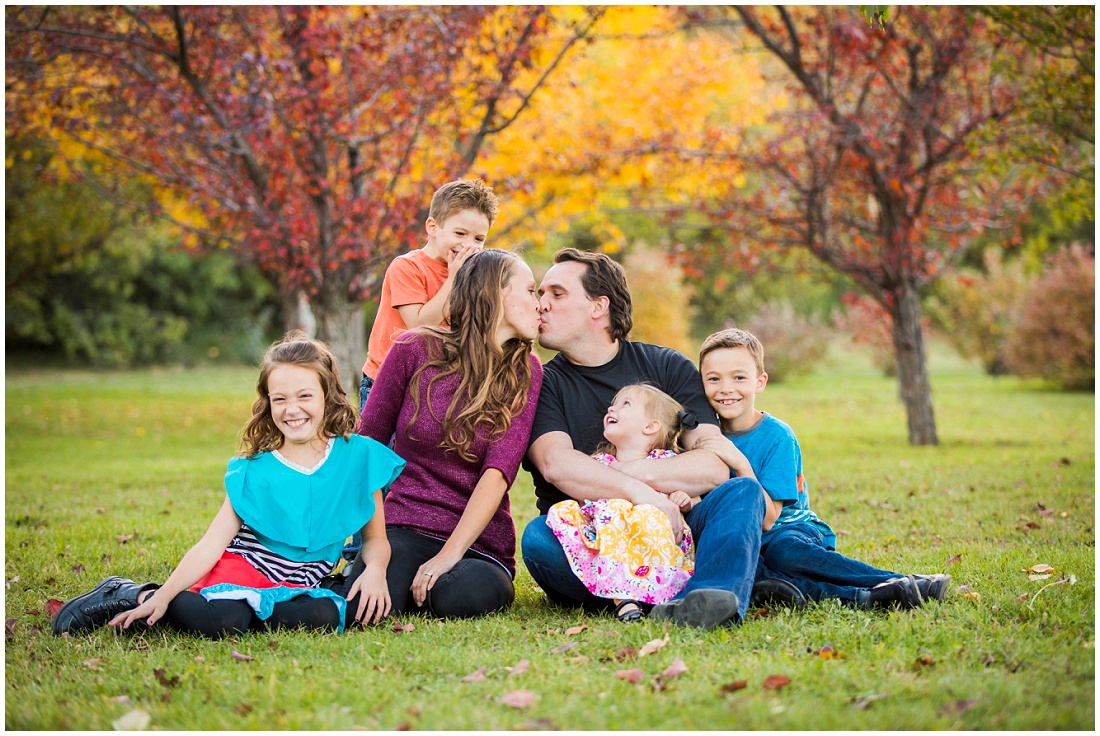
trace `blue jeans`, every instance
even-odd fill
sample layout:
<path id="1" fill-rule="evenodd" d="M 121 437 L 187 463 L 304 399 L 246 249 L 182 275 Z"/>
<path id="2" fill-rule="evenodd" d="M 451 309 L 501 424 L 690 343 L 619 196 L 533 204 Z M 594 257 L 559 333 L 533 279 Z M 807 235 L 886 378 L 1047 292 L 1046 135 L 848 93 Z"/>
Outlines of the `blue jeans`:
<path id="1" fill-rule="evenodd" d="M 359 406 L 360 414 L 365 405 L 370 392 L 373 385 L 374 381 L 371 377 L 364 375 L 361 381 L 359 392 Z"/>
<path id="2" fill-rule="evenodd" d="M 757 578 L 769 577 L 783 579 L 793 584 L 811 600 L 818 601 L 829 598 L 835 598 L 849 603 L 858 601 L 859 592 L 901 575 L 894 572 L 879 569 L 865 563 L 847 557 L 825 547 L 821 532 L 813 526 L 795 523 L 782 527 L 771 536 L 761 553 Z"/>
<path id="3" fill-rule="evenodd" d="M 732 591 L 739 600 L 739 614 L 744 617 L 749 601 L 759 558 L 761 526 L 764 514 L 764 500 L 761 486 L 753 478 L 732 478 L 709 493 L 685 516 L 696 544 L 695 572 L 687 586 L 673 599 L 681 599 L 694 589 L 714 588 Z M 560 605 L 596 609 L 609 607 L 611 601 L 593 596 L 572 571 L 560 543 L 546 524 L 547 516 L 535 517 L 525 528 L 521 543 L 523 560 L 529 572 L 551 601 Z"/>
<path id="4" fill-rule="evenodd" d="M 353 561 L 358 553 L 362 545 L 362 535 L 360 531 L 356 531 L 342 550 L 342 557 L 349 561 Z M 359 400 L 360 414 L 365 405 L 374 382 L 374 380 L 368 376 L 364 375 L 361 381 L 359 392 Z M 389 489 L 383 490 L 383 496 L 385 496 Z"/>

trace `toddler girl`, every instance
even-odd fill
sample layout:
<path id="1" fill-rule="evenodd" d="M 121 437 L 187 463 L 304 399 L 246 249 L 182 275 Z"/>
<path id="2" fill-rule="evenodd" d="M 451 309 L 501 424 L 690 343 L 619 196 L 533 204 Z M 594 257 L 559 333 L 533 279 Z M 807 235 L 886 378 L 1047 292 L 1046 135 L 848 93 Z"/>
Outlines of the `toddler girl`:
<path id="1" fill-rule="evenodd" d="M 657 604 L 669 600 L 684 587 L 694 571 L 694 550 L 690 531 L 685 524 L 682 540 L 677 545 L 667 515 L 650 504 L 635 506 L 624 499 L 603 499 L 581 503 L 572 500 L 559 502 L 548 510 L 547 524 L 561 543 L 572 570 L 594 595 L 611 599 L 616 603 L 615 614 L 621 621 L 636 621 L 644 616 L 640 603 Z M 609 443 L 593 456 L 610 467 L 616 462 L 646 458 L 658 459 L 676 456 L 682 430 L 693 428 L 697 422 L 673 398 L 656 388 L 645 384 L 634 384 L 622 388 L 616 395 L 604 418 L 604 437 Z M 678 490 L 668 497 L 686 513 L 698 500 Z"/>
<path id="2" fill-rule="evenodd" d="M 381 443 L 351 433 L 357 417 L 340 383 L 334 357 L 323 344 L 292 330 L 268 350 L 260 373 L 252 417 L 244 429 L 241 452 L 229 462 L 225 478 L 227 497 L 202 539 L 188 551 L 164 584 L 140 584 L 112 575 L 91 591 L 68 601 L 53 618 L 53 634 L 73 633 L 107 624 L 111 626 L 153 625 L 163 618 L 177 630 L 213 637 L 255 629 L 301 627 L 342 631 L 348 622 L 378 621 L 389 613 L 390 603 L 385 574 L 390 555 L 382 511 L 381 489 L 392 483 L 406 463 Z M 345 598 L 318 585 L 335 567 L 346 537 L 361 530 L 365 541 L 361 552 L 365 565 Z"/>

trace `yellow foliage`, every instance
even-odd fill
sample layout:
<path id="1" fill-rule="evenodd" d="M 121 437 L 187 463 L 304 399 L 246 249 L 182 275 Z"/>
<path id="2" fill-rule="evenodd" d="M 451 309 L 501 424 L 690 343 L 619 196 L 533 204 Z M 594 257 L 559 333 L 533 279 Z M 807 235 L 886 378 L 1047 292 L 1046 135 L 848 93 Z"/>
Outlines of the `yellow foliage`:
<path id="1" fill-rule="evenodd" d="M 773 107 L 754 57 L 736 53 L 728 39 L 709 31 L 682 32 L 672 9 L 656 6 L 613 6 L 606 9 L 594 41 L 574 48 L 532 101 L 532 108 L 492 140 L 475 166 L 476 173 L 501 189 L 511 182 L 529 180 L 530 185 L 509 193 L 502 203 L 500 225 L 510 226 L 509 239 L 541 245 L 554 232 L 564 232 L 578 215 L 595 211 L 646 205 L 651 202 L 687 206 L 698 196 L 712 196 L 728 189 L 731 178 L 738 187 L 745 185 L 745 177 L 722 158 L 721 153 L 737 150 L 744 127 L 761 123 Z M 559 49 L 564 31 L 559 28 L 542 45 L 549 50 Z M 578 9 L 553 7 L 556 20 L 573 19 Z M 605 239 L 604 249 L 611 253 L 622 246 L 620 234 L 618 244 Z M 704 161 L 698 153 L 705 149 L 719 155 Z"/>
<path id="2" fill-rule="evenodd" d="M 683 274 L 667 255 L 642 243 L 634 243 L 623 261 L 631 294 L 634 326 L 629 338 L 674 348 L 690 356 L 695 353 L 696 347 L 690 335 L 690 317 L 689 294 L 683 282 Z"/>

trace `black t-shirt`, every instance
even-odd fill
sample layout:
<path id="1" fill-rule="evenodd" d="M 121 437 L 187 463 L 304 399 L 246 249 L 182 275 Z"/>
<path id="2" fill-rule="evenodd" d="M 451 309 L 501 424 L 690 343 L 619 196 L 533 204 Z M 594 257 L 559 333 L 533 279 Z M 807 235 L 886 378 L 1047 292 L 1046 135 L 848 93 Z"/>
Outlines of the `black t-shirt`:
<path id="1" fill-rule="evenodd" d="M 621 340 L 618 355 L 606 364 L 594 367 L 579 366 L 571 363 L 560 353 L 544 366 L 544 377 L 531 435 L 531 442 L 550 432 L 560 431 L 569 434 L 575 450 L 591 455 L 603 440 L 603 418 L 615 395 L 622 386 L 638 383 L 647 383 L 661 389 L 697 415 L 700 422 L 718 425 L 717 419 L 706 398 L 698 371 L 684 355 L 672 349 L 644 343 Z M 546 480 L 530 460 L 525 458 L 523 466 L 533 476 L 539 512 L 544 515 L 554 503 L 571 498 Z"/>

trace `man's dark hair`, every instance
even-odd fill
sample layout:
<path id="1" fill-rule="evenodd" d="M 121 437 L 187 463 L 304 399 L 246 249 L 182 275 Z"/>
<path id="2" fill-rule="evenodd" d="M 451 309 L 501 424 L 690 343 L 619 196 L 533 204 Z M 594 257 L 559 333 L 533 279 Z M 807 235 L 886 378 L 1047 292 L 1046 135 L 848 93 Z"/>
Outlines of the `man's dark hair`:
<path id="1" fill-rule="evenodd" d="M 589 300 L 605 296 L 609 301 L 610 327 L 609 333 L 613 340 L 626 339 L 632 327 L 632 303 L 625 272 L 622 266 L 605 254 L 583 251 L 573 248 L 567 248 L 555 253 L 554 263 L 571 261 L 583 264 L 587 268 L 581 281 Z"/>

